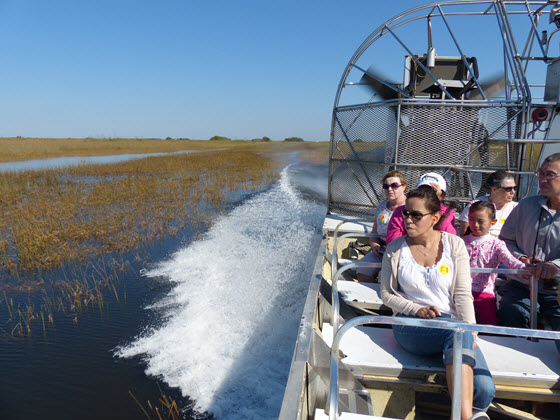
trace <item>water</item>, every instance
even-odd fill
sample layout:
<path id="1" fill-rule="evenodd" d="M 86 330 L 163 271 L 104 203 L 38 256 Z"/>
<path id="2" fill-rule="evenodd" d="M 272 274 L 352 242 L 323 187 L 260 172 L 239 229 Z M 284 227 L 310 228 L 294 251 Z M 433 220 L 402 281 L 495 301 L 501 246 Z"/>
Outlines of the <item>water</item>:
<path id="1" fill-rule="evenodd" d="M 288 167 L 283 171 L 281 181 L 267 192 L 251 199 L 215 223 L 204 239 L 184 248 L 146 273 L 147 277 L 164 278 L 174 284 L 173 291 L 147 309 L 162 313 L 166 321 L 161 325 L 156 325 L 116 352 L 119 357 L 142 356 L 147 365 L 146 374 L 161 378 L 172 387 L 178 387 L 184 396 L 192 397 L 197 411 L 212 413 L 216 418 L 239 419 L 257 419 L 276 418 L 279 412 L 313 262 L 320 239 L 320 228 L 325 212 L 325 204 L 311 199 L 321 188 L 320 184 L 304 183 L 305 196 L 297 187 L 296 180 L 309 179 L 309 168 Z"/>
<path id="2" fill-rule="evenodd" d="M 18 162 L 12 162 L 0 163 L 0 172 L 31 170 L 37 170 L 60 167 L 70 166 L 74 166 L 82 164 L 105 164 L 116 163 L 134 159 L 139 159 L 152 156 L 161 156 L 177 154 L 181 154 L 200 153 L 200 151 L 187 151 L 152 153 L 128 154 L 82 157 L 63 157 L 46 159 L 30 160 Z"/>
<path id="3" fill-rule="evenodd" d="M 148 399 L 154 405 L 162 392 L 175 399 L 184 411 L 184 418 L 276 418 L 280 408 L 312 264 L 320 239 L 320 228 L 325 213 L 326 167 L 291 165 L 283 171 L 281 180 L 263 192 L 251 195 L 214 223 L 201 240 L 194 242 L 188 232 L 181 238 L 167 238 L 152 245 L 146 276 L 122 275 L 117 286 L 120 303 L 109 293 L 105 293 L 103 310 L 91 309 L 79 315 L 77 324 L 73 322 L 74 314 L 55 313 L 55 326 L 43 332 L 39 322 L 30 337 L 9 338 L 8 324 L 0 323 L 0 419 L 59 419 L 70 418 L 93 419 L 105 418 L 136 419 L 145 417 L 130 392 L 146 407 Z M 129 257 L 135 271 L 147 264 Z M 7 315 L 6 304 L 0 306 L 0 321 Z"/>

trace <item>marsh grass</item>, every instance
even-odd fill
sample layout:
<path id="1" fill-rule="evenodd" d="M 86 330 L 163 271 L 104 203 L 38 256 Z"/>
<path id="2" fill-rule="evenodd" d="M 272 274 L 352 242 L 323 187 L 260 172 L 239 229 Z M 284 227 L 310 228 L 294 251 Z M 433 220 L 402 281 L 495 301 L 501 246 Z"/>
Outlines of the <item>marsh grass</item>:
<path id="1" fill-rule="evenodd" d="M 247 140 L 225 141 L 206 141 L 179 139 L 175 140 L 114 138 L 104 139 L 93 138 L 79 139 L 39 138 L 0 138 L 0 162 L 6 162 L 74 156 L 95 156 L 125 154 L 173 152 L 188 150 L 215 150 L 219 149 L 238 150 L 254 150 L 272 151 L 295 150 L 328 150 L 329 142 L 313 143 L 307 142 L 301 143 L 279 142 L 252 142 Z"/>
<path id="2" fill-rule="evenodd" d="M 242 142 L 228 142 L 241 144 L 236 148 L 189 155 L 185 154 L 152 157 L 113 164 L 76 166 L 59 169 L 0 173 L 0 286 L 0 317 L 3 321 L 2 333 L 14 336 L 31 336 L 34 330 L 42 329 L 44 335 L 67 317 L 76 325 L 81 312 L 96 309 L 102 316 L 109 300 L 117 303 L 126 302 L 126 289 L 118 280 L 129 274 L 139 275 L 123 255 L 138 266 L 157 243 L 188 232 L 189 239 L 196 240 L 217 214 L 227 209 L 230 202 L 245 193 L 262 189 L 278 178 L 278 169 L 286 163 L 270 157 L 276 154 L 297 151 L 300 158 L 315 162 L 326 161 L 329 149 L 323 144 L 251 144 L 244 148 Z"/>
<path id="3" fill-rule="evenodd" d="M 46 282 L 36 282 L 41 288 L 27 286 L 23 289 L 6 284 L 0 295 L 0 310 L 5 312 L 0 317 L 7 329 L 2 332 L 11 336 L 32 336 L 35 330 L 42 328 L 43 335 L 55 328 L 55 317 L 60 322 L 61 317 L 69 319 L 74 325 L 78 325 L 78 316 L 84 312 L 98 308 L 102 316 L 106 308 L 106 296 L 116 303 L 126 302 L 126 292 L 121 283 L 120 276 L 125 270 L 128 277 L 133 272 L 132 267 L 127 263 L 112 259 L 109 265 L 103 258 L 94 263 L 91 262 L 85 265 L 73 265 L 57 270 L 58 276 Z"/>
<path id="4" fill-rule="evenodd" d="M 5 332 L 13 336 L 31 336 L 34 327 L 46 334 L 60 316 L 69 317 L 77 326 L 79 313 L 97 308 L 102 316 L 108 298 L 117 303 L 126 302 L 126 291 L 118 281 L 125 273 L 134 271 L 129 262 L 122 257 L 136 252 L 134 259 L 139 262 L 155 241 L 175 236 L 186 229 L 197 235 L 196 228 L 204 229 L 215 215 L 225 209 L 229 200 L 228 195 L 239 190 L 256 191 L 276 179 L 276 162 L 251 151 L 231 150 L 193 155 L 160 156 L 107 165 L 83 165 L 61 169 L 0 173 L 0 206 L 3 216 L 0 220 L 0 293 L 0 310 L 4 306 Z"/>
<path id="5" fill-rule="evenodd" d="M 216 142 L 185 140 L 134 139 L 97 139 L 93 138 L 79 139 L 39 138 L 0 138 L 0 148 L 3 152 L 0 156 L 0 162 L 5 162 L 73 156 L 94 156 L 135 153 L 149 153 L 172 152 L 187 150 L 207 150 L 231 147 L 231 142 Z"/>
<path id="6" fill-rule="evenodd" d="M 208 218 L 207 205 L 219 211 L 227 200 L 227 193 L 236 190 L 256 190 L 272 182 L 277 174 L 272 160 L 247 151 L 218 151 L 209 154 L 160 156 L 107 165 L 83 165 L 62 169 L 8 173 L 0 173 L 0 206 L 4 216 L 0 221 L 0 270 L 14 276 L 31 271 L 56 267 L 68 261 L 84 261 L 102 254 L 123 252 L 168 235 L 174 235 L 188 223 L 194 225 Z"/>
<path id="7" fill-rule="evenodd" d="M 166 396 L 160 388 L 160 395 L 161 395 L 156 404 L 152 405 L 152 403 L 148 400 L 146 404 L 146 408 L 140 403 L 133 393 L 129 389 L 129 394 L 134 400 L 146 418 L 152 420 L 179 420 L 183 417 L 176 401 L 168 396 Z"/>

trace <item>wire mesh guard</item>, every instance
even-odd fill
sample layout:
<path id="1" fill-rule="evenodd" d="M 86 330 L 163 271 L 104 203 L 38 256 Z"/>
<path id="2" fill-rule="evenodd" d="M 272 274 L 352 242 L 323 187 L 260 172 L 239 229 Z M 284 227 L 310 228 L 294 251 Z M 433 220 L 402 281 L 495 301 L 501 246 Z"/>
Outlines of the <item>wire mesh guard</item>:
<path id="1" fill-rule="evenodd" d="M 336 109 L 331 152 L 331 174 L 329 200 L 331 209 L 335 209 L 372 215 L 375 208 L 384 198 L 381 185 L 381 177 L 390 170 L 397 169 L 404 174 L 409 187 L 413 188 L 422 174 L 431 171 L 443 174 L 447 183 L 447 197 L 470 200 L 482 193 L 484 181 L 488 173 L 501 168 L 520 169 L 520 145 L 486 141 L 486 140 L 519 138 L 521 127 L 520 109 L 515 106 L 478 106 L 438 104 L 408 104 L 403 101 L 388 105 L 369 104 L 361 106 Z"/>

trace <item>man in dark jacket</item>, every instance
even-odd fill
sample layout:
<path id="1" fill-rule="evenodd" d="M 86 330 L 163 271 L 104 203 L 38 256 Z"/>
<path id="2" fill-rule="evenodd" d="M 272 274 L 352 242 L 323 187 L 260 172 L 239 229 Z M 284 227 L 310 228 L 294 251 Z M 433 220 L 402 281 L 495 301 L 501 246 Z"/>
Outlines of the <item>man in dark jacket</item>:
<path id="1" fill-rule="evenodd" d="M 524 198 L 508 217 L 500 233 L 500 239 L 505 241 L 511 253 L 523 262 L 530 262 L 529 270 L 538 280 L 538 293 L 539 313 L 547 316 L 554 330 L 560 330 L 560 305 L 558 301 L 558 285 L 560 278 L 560 153 L 556 153 L 545 158 L 537 173 L 540 195 Z M 529 280 L 518 276 L 510 276 L 510 281 L 500 289 L 501 299 L 498 314 L 500 324 L 505 326 L 527 328 L 530 320 L 530 299 Z M 556 341 L 556 346 L 560 352 L 560 341 Z"/>

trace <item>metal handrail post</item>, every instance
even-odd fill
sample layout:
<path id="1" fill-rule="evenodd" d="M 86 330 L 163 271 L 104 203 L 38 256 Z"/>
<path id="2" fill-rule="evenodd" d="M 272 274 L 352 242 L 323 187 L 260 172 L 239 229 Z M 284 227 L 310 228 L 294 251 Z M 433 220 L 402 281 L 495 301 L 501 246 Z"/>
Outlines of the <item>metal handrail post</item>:
<path id="1" fill-rule="evenodd" d="M 452 419 L 461 419 L 461 404 L 462 400 L 461 396 L 462 392 L 462 366 L 463 362 L 462 360 L 463 350 L 462 352 L 463 344 L 463 330 L 459 329 L 454 331 L 453 352 L 453 385 L 452 408 Z"/>
<path id="2" fill-rule="evenodd" d="M 329 405 L 329 420 L 334 420 L 338 418 L 338 396 L 339 392 L 338 375 L 338 357 L 333 357 L 331 348 L 330 373 L 330 382 Z"/>
<path id="3" fill-rule="evenodd" d="M 364 229 L 364 233 L 356 232 L 352 232 L 344 234 L 339 238 L 338 235 L 339 230 L 344 224 L 349 223 L 365 223 L 368 221 L 364 219 L 355 219 L 357 220 L 345 221 L 341 221 L 335 228 L 333 235 L 333 251 L 331 260 L 331 264 L 332 272 L 337 272 L 338 267 L 337 244 L 338 240 L 347 237 L 351 235 L 355 235 L 355 237 L 362 237 L 359 235 L 371 235 L 367 233 L 367 227 L 363 225 Z"/>
<path id="4" fill-rule="evenodd" d="M 531 276 L 530 285 L 530 329 L 537 329 L 537 309 L 538 287 L 538 280 L 535 276 Z"/>

